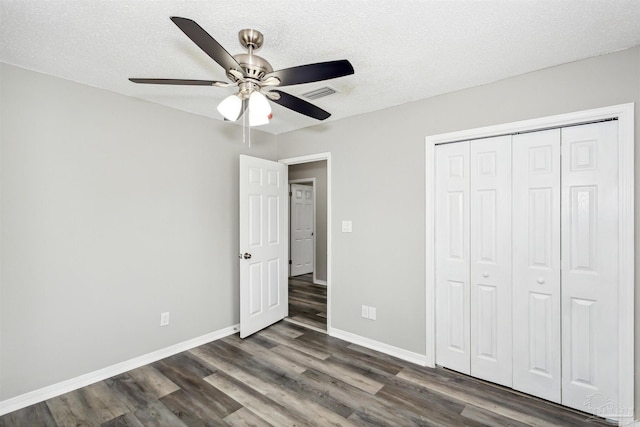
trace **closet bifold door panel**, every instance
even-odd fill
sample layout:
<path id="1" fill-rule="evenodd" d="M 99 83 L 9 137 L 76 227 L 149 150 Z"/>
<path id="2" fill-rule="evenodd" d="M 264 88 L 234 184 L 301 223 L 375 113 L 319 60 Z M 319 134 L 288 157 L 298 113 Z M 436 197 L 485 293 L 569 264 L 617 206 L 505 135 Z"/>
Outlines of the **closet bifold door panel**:
<path id="1" fill-rule="evenodd" d="M 619 245 L 618 140 L 618 121 L 605 122 L 562 128 L 562 364 L 562 404 L 581 410 L 591 410 L 598 401 L 619 402 L 618 347 L 618 309 L 619 281 L 618 251 Z M 614 414 L 597 413 L 604 417 L 617 415 L 615 405 L 609 405 Z"/>
<path id="2" fill-rule="evenodd" d="M 514 350 L 513 367 L 513 388 L 557 403 L 561 402 L 561 349 L 560 238 L 560 183 L 561 173 L 560 150 L 561 129 L 550 130 L 514 135 L 513 140 L 513 175 L 512 180 L 513 202 L 513 346 Z"/>
<path id="3" fill-rule="evenodd" d="M 436 210 L 435 214 L 436 266 L 436 364 L 480 378 L 508 386 L 512 384 L 511 276 L 511 136 L 504 136 L 475 141 L 447 144 L 436 147 Z"/>
<path id="4" fill-rule="evenodd" d="M 435 152 L 435 181 L 436 185 L 435 240 L 436 253 L 435 257 L 436 329 L 436 364 L 470 375 L 470 359 L 469 288 L 470 270 L 469 255 L 469 142 L 462 142 L 437 146 Z"/>
<path id="5" fill-rule="evenodd" d="M 507 386 L 512 386 L 512 337 L 511 248 L 511 135 L 472 141 L 470 146 L 470 304 L 471 376 L 483 379 Z"/>

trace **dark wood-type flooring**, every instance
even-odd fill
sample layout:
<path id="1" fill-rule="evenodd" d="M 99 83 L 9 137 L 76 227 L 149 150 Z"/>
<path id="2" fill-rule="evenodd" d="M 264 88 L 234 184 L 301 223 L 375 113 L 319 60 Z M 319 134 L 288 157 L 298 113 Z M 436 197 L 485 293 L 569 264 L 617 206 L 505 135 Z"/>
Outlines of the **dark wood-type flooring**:
<path id="1" fill-rule="evenodd" d="M 308 426 L 349 425 L 372 426 L 560 426 L 605 425 L 604 421 L 589 419 L 588 415 L 571 411 L 552 404 L 446 370 L 425 368 L 285 322 L 280 322 L 244 340 L 235 335 L 213 342 L 0 417 L 0 426 L 259 426 Z"/>
<path id="2" fill-rule="evenodd" d="M 327 286 L 314 284 L 312 274 L 307 274 L 299 276 L 290 277 L 288 282 L 289 296 L 289 319 L 301 324 L 311 326 L 323 331 L 327 330 Z"/>

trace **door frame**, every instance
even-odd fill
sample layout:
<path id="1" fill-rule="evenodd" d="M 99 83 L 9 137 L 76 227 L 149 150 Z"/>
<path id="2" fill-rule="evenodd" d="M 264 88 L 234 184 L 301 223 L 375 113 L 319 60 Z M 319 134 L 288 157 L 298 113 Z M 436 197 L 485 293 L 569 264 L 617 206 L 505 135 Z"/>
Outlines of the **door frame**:
<path id="1" fill-rule="evenodd" d="M 331 161 L 331 152 L 325 152 L 277 160 L 288 166 L 298 164 L 320 161 L 326 161 L 327 173 L 327 276 L 326 280 L 327 292 L 327 329 L 326 333 L 331 336 L 332 332 L 332 243 L 332 184 Z M 289 219 L 287 217 L 287 229 L 290 229 Z M 314 283 L 315 279 L 315 255 L 314 257 Z M 314 231 L 315 229 L 315 220 L 314 222 Z M 288 235 L 291 232 L 287 231 Z"/>
<path id="2" fill-rule="evenodd" d="M 317 285 L 316 258 L 316 178 L 307 178 L 288 180 L 289 190 L 291 194 L 291 184 L 298 184 L 311 183 L 312 190 L 313 216 L 313 228 L 312 232 L 313 242 L 313 252 L 312 265 L 313 283 Z M 289 259 L 292 259 L 291 254 L 291 247 L 292 249 L 291 240 L 291 195 L 290 193 L 289 202 L 289 227 L 288 231 L 289 249 Z M 289 277 L 291 277 L 291 265 L 289 265 Z"/>
<path id="3" fill-rule="evenodd" d="M 617 118 L 619 127 L 618 144 L 619 196 L 619 288 L 618 303 L 620 320 L 619 329 L 619 365 L 618 372 L 620 392 L 620 407 L 630 412 L 633 420 L 634 404 L 634 251 L 634 103 L 627 103 L 600 108 L 472 129 L 428 136 L 425 139 L 425 214 L 426 246 L 425 250 L 426 304 L 426 365 L 435 368 L 435 243 L 434 239 L 435 179 L 435 145 L 489 137 L 541 130 Z"/>

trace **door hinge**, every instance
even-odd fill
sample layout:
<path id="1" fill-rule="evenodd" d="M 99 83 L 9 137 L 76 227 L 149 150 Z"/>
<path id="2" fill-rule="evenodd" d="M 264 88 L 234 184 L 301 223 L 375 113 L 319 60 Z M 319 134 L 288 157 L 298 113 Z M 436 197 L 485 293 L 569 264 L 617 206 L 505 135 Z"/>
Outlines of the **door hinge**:
<path id="1" fill-rule="evenodd" d="M 292 265 L 292 260 L 289 260 L 289 265 Z"/>
<path id="2" fill-rule="evenodd" d="M 291 190 L 289 193 L 289 197 L 292 197 L 292 193 Z"/>

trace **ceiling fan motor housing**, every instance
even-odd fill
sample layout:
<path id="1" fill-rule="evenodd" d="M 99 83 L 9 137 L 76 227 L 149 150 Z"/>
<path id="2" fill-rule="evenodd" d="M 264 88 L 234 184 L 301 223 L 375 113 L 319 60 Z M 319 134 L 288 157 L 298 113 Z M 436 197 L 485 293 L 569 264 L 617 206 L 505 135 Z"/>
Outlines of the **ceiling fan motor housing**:
<path id="1" fill-rule="evenodd" d="M 264 36 L 260 31 L 252 29 L 244 29 L 239 31 L 238 36 L 240 43 L 249 53 L 234 55 L 234 59 L 241 65 L 247 77 L 252 79 L 259 80 L 263 78 L 265 74 L 272 72 L 273 69 L 269 62 L 253 53 L 261 48 L 264 41 Z"/>
<path id="2" fill-rule="evenodd" d="M 273 69 L 269 62 L 260 56 L 252 54 L 243 53 L 241 54 L 234 55 L 234 59 L 241 65 L 247 77 L 257 80 L 261 80 L 266 74 L 272 72 Z M 233 81 L 237 80 L 232 76 Z"/>

